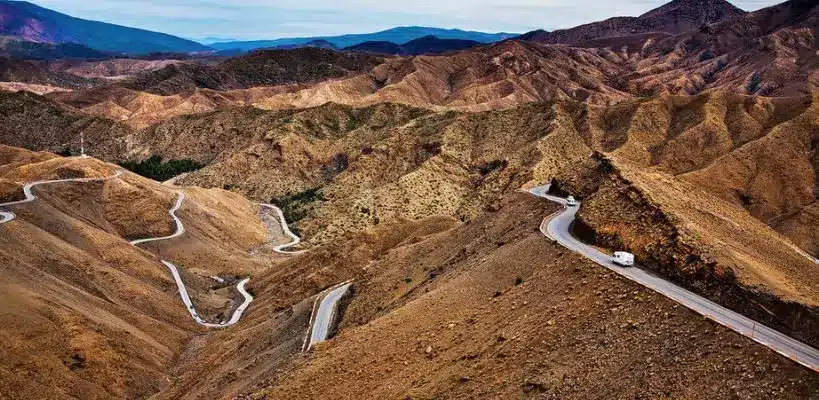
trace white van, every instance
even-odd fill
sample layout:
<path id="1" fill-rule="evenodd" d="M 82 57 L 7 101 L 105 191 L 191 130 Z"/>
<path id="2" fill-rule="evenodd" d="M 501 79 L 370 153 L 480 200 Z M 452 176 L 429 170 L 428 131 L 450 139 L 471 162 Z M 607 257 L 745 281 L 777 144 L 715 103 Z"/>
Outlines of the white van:
<path id="1" fill-rule="evenodd" d="M 619 252 L 614 252 L 614 256 L 612 258 L 612 262 L 619 265 L 624 266 L 634 266 L 634 255 L 628 252 L 618 251 Z"/>
<path id="2" fill-rule="evenodd" d="M 567 205 L 570 207 L 574 207 L 579 205 L 579 202 L 571 195 L 567 197 Z"/>

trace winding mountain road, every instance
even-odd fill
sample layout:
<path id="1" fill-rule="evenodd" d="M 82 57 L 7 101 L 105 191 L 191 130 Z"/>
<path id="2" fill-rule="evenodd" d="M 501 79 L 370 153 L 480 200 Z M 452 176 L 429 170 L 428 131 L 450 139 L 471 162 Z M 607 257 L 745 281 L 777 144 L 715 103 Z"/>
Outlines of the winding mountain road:
<path id="1" fill-rule="evenodd" d="M 786 335 L 765 326 L 663 279 L 656 275 L 636 267 L 622 267 L 612 262 L 611 257 L 582 242 L 570 234 L 570 226 L 580 206 L 568 207 L 566 199 L 547 194 L 550 184 L 529 190 L 530 194 L 561 204 L 565 208 L 544 219 L 539 229 L 543 235 L 613 271 L 629 279 L 655 291 L 688 308 L 765 346 L 790 359 L 819 373 L 819 351 Z"/>
<path id="2" fill-rule="evenodd" d="M 309 351 L 314 344 L 327 340 L 331 326 L 334 320 L 338 307 L 339 302 L 347 292 L 352 285 L 352 281 L 347 281 L 330 288 L 317 295 L 312 308 L 310 322 L 307 329 L 302 347 L 302 351 Z M 306 250 L 290 251 L 285 249 L 301 243 L 301 239 L 291 231 L 281 209 L 275 205 L 269 204 L 258 204 L 263 208 L 274 211 L 276 213 L 282 232 L 292 240 L 288 243 L 275 246 L 272 251 L 282 254 L 291 255 L 298 255 L 306 252 Z"/>
<path id="3" fill-rule="evenodd" d="M 302 347 L 302 351 L 309 351 L 314 344 L 327 340 L 328 335 L 336 314 L 339 302 L 347 292 L 352 285 L 352 281 L 347 281 L 332 287 L 319 294 L 314 302 L 313 309 L 311 313 L 311 317 Z M 285 249 L 301 243 L 301 239 L 290 230 L 282 211 L 279 207 L 271 204 L 258 204 L 262 207 L 275 212 L 277 216 L 282 232 L 292 240 L 288 243 L 275 246 L 272 251 L 282 254 L 291 255 L 298 255 L 306 252 L 306 250 L 290 251 Z"/>
<path id="4" fill-rule="evenodd" d="M 273 211 L 277 214 L 280 224 L 283 233 L 291 238 L 291 242 L 284 244 L 275 246 L 272 251 L 282 254 L 295 255 L 304 253 L 306 250 L 292 251 L 285 250 L 285 249 L 299 244 L 301 241 L 300 237 L 294 234 L 289 228 L 282 211 L 279 207 L 271 204 L 258 204 L 262 207 Z"/>
<path id="5" fill-rule="evenodd" d="M 305 340 L 305 344 L 302 351 L 309 351 L 314 344 L 327 340 L 331 324 L 332 324 L 337 311 L 339 302 L 347 292 L 352 284 L 352 280 L 337 285 L 327 290 L 323 297 L 320 294 L 315 301 L 320 301 L 317 311 L 314 306 L 313 316 L 311 319 L 311 324 L 308 328 L 309 340 Z"/>
<path id="6" fill-rule="evenodd" d="M 118 177 L 122 175 L 122 170 L 117 170 L 114 175 L 108 177 L 94 178 L 77 178 L 67 179 L 47 180 L 31 182 L 24 185 L 23 190 L 25 197 L 23 200 L 14 201 L 5 203 L 0 203 L 0 207 L 20 204 L 34 201 L 37 197 L 33 194 L 32 189 L 37 186 L 47 184 L 70 182 L 89 182 L 110 180 Z M 16 218 L 15 214 L 11 212 L 0 211 L 0 224 L 6 223 Z"/>
<path id="7" fill-rule="evenodd" d="M 253 299 L 246 289 L 249 278 L 242 279 L 236 287 L 245 300 L 238 306 L 231 316 L 229 320 L 218 323 L 210 323 L 201 318 L 195 309 L 182 278 L 178 267 L 169 261 L 160 260 L 169 270 L 177 286 L 180 297 L 194 320 L 200 325 L 211 328 L 223 328 L 236 324 L 249 306 Z M 30 202 L 37 199 L 33 192 L 33 188 L 41 185 L 71 182 L 84 182 L 103 181 L 117 178 L 123 174 L 123 170 L 117 170 L 113 176 L 98 178 L 75 178 L 37 181 L 28 183 L 23 186 L 24 199 L 0 204 L 0 208 Z M 176 215 L 185 200 L 185 194 L 177 190 L 177 199 L 173 207 L 169 210 L 169 214 L 174 221 L 176 229 L 173 234 L 161 237 L 139 239 L 129 242 L 135 246 L 146 243 L 176 238 L 184 234 L 185 230 L 181 219 Z M 293 240 L 289 243 L 276 246 L 273 251 L 284 254 L 299 254 L 305 251 L 288 251 L 284 249 L 299 244 L 301 239 L 293 233 L 288 227 L 281 210 L 274 205 L 263 204 L 262 206 L 272 209 L 277 213 L 283 232 Z M 8 211 L 0 211 L 0 224 L 8 223 L 16 218 L 15 213 Z"/>
<path id="8" fill-rule="evenodd" d="M 170 262 L 165 260 L 160 260 L 169 270 L 175 281 L 181 298 L 187 309 L 194 320 L 198 324 L 210 328 L 223 328 L 231 326 L 238 322 L 254 298 L 247 292 L 245 287 L 250 278 L 245 278 L 238 283 L 236 287 L 239 292 L 244 298 L 243 303 L 238 306 L 231 316 L 230 320 L 217 323 L 210 323 L 201 318 L 194 307 L 177 266 Z M 144 243 L 172 239 L 181 236 L 185 231 L 184 226 L 181 220 L 176 214 L 181 207 L 186 195 L 181 191 L 177 191 L 177 199 L 174 205 L 169 211 L 170 216 L 172 217 L 176 225 L 176 230 L 173 234 L 161 237 L 140 239 L 129 242 L 135 246 Z"/>
<path id="9" fill-rule="evenodd" d="M 182 235 L 185 231 L 183 223 L 180 219 L 175 213 L 180 209 L 185 198 L 185 194 L 181 191 L 177 191 L 177 199 L 173 207 L 169 210 L 169 214 L 175 222 L 176 230 L 173 234 L 167 236 L 161 237 L 140 239 L 132 241 L 129 243 L 135 246 L 139 244 L 156 241 L 166 240 L 178 237 Z"/>

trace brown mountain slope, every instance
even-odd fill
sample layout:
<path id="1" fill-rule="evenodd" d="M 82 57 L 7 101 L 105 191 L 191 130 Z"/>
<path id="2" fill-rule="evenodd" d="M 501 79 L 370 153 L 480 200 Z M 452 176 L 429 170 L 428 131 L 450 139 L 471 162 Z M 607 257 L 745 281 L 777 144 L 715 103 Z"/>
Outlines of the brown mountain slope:
<path id="1" fill-rule="evenodd" d="M 119 120 L 140 129 L 175 116 L 202 113 L 239 105 L 252 105 L 261 109 L 311 108 L 330 102 L 359 106 L 390 102 L 436 110 L 480 111 L 513 107 L 532 102 L 574 100 L 602 106 L 662 94 L 692 95 L 713 91 L 728 91 L 769 96 L 811 96 L 817 84 L 817 45 L 815 40 L 819 19 L 816 6 L 804 0 L 793 0 L 785 3 L 723 21 L 697 27 L 672 36 L 664 32 L 649 32 L 585 40 L 572 47 L 521 41 L 510 41 L 472 48 L 455 54 L 383 59 L 319 49 L 284 50 L 257 53 L 228 60 L 215 66 L 191 63 L 175 64 L 164 69 L 129 79 L 121 84 L 71 92 L 49 94 L 50 98 L 70 105 L 90 114 Z M 669 4 L 669 15 L 690 7 L 689 2 Z"/>
<path id="2" fill-rule="evenodd" d="M 693 97 L 663 96 L 653 99 L 622 103 L 609 109 L 584 107 L 582 121 L 587 143 L 595 150 L 607 152 L 645 167 L 653 167 L 677 176 L 748 211 L 763 222 L 771 225 L 813 254 L 819 254 L 819 245 L 815 231 L 816 216 L 814 208 L 817 197 L 817 156 L 819 103 L 815 97 L 785 98 L 752 97 L 716 92 Z"/>
<path id="3" fill-rule="evenodd" d="M 344 315 L 340 334 L 272 379 L 268 387 L 246 398 L 293 399 L 358 398 L 562 398 L 654 398 L 773 397 L 798 399 L 811 396 L 817 389 L 816 374 L 789 364 L 759 346 L 677 306 L 666 299 L 622 279 L 544 239 L 537 230 L 541 217 L 553 211 L 555 207 L 521 193 L 507 197 L 497 213 L 488 213 L 453 230 L 405 243 L 368 267 L 356 280 L 356 294 Z"/>
<path id="4" fill-rule="evenodd" d="M 67 93 L 53 93 L 48 97 L 95 115 L 126 122 L 138 130 L 175 116 L 209 112 L 238 105 L 252 105 L 265 109 L 314 107 L 329 102 L 361 106 L 390 101 L 435 110 L 479 111 L 514 107 L 524 103 L 561 100 L 575 100 L 601 105 L 658 94 L 697 94 L 702 92 L 724 90 L 771 96 L 810 96 L 817 83 L 816 29 L 819 22 L 816 5 L 806 0 L 792 1 L 725 20 L 731 12 L 729 3 L 674 1 L 640 18 L 678 24 L 673 33 L 650 31 L 628 32 L 618 36 L 593 35 L 576 43 L 579 48 L 520 41 L 508 41 L 441 56 L 387 58 L 315 48 L 263 51 L 213 64 L 193 62 L 173 63 L 159 70 L 134 76 L 115 84 Z M 681 29 L 696 20 L 709 21 L 708 26 L 698 23 L 687 30 Z M 49 79 L 12 78 L 41 84 Z"/>
<path id="5" fill-rule="evenodd" d="M 151 72 L 175 64 L 183 63 L 184 61 L 172 59 L 151 60 L 135 59 L 115 59 L 95 61 L 91 61 L 72 59 L 53 60 L 48 64 L 49 70 L 56 71 L 65 72 L 86 78 L 96 78 L 117 79 L 141 73 Z"/>
<path id="6" fill-rule="evenodd" d="M 73 108 L 34 94 L 25 92 L 15 93 L 0 91 L 0 143 L 7 145 L 24 147 L 29 149 L 59 151 L 71 148 L 75 153 L 79 152 L 80 133 L 84 133 L 85 139 L 91 142 L 115 139 L 130 132 L 128 127 L 106 118 L 90 116 Z"/>
<path id="7" fill-rule="evenodd" d="M 222 90 L 311 82 L 343 77 L 368 70 L 378 64 L 380 58 L 372 55 L 340 52 L 314 47 L 307 47 L 291 50 L 260 50 L 247 55 L 233 58 L 216 65 L 207 65 L 195 63 L 186 63 L 172 64 L 160 70 L 135 76 L 118 84 L 128 89 L 163 95 L 169 95 L 192 91 L 198 88 Z"/>
<path id="8" fill-rule="evenodd" d="M 99 83 L 95 80 L 82 77 L 63 71 L 53 71 L 49 69 L 47 63 L 39 61 L 28 61 L 20 60 L 3 56 L 0 56 L 0 82 L 14 82 L 54 86 L 69 89 L 74 89 L 89 88 Z"/>
<path id="9" fill-rule="evenodd" d="M 523 168 L 516 175 L 537 164 L 529 153 L 539 145 L 535 139 L 567 122 L 584 148 L 615 154 L 643 167 L 656 167 L 695 183 L 710 192 L 743 207 L 765 223 L 776 223 L 808 252 L 818 251 L 810 215 L 814 199 L 816 102 L 812 97 L 777 99 L 714 93 L 694 97 L 670 96 L 621 103 L 610 108 L 565 103 L 561 108 L 534 106 L 498 113 L 432 115 L 426 111 L 383 105 L 360 109 L 331 105 L 300 111 L 261 111 L 249 108 L 224 111 L 201 117 L 176 118 L 136 134 L 94 147 L 119 159 L 144 158 L 156 153 L 167 158 L 190 158 L 213 165 L 187 178 L 186 182 L 219 187 L 232 186 L 256 198 L 265 200 L 333 183 L 338 178 L 347 180 L 338 187 L 355 187 L 352 193 L 360 194 L 363 187 L 385 191 L 384 182 L 410 186 L 407 174 L 424 176 L 424 181 L 440 173 L 461 188 L 483 181 L 479 168 L 493 164 L 487 171 L 516 164 Z M 381 163 L 381 151 L 388 161 L 404 160 L 398 170 L 372 175 Z M 354 207 L 372 209 L 380 202 L 390 202 L 386 193 L 371 195 L 376 197 Z M 389 209 L 401 214 L 425 205 L 390 205 Z M 512 136 L 525 143 L 519 150 L 505 147 L 514 143 Z M 437 151 L 453 148 L 452 156 L 436 157 Z M 457 146 L 474 141 L 478 147 L 467 151 Z M 442 171 L 432 165 L 440 160 L 447 165 Z M 433 209 L 453 204 L 441 199 Z M 747 162 L 762 162 L 756 168 Z M 428 165 L 418 169 L 418 161 Z M 498 142 L 503 150 L 495 153 Z M 338 198 L 349 198 L 345 192 Z"/>
<path id="10" fill-rule="evenodd" d="M 793 0 L 730 20 L 689 31 L 667 39 L 650 43 L 643 49 L 631 49 L 647 55 L 636 64 L 633 74 L 624 77 L 633 92 L 648 93 L 669 92 L 677 94 L 692 94 L 711 89 L 729 90 L 744 93 L 771 96 L 786 96 L 809 95 L 814 93 L 819 79 L 816 72 L 819 65 L 817 37 L 819 26 L 819 7 L 813 2 L 805 0 Z"/>
<path id="11" fill-rule="evenodd" d="M 332 81 L 290 94 L 273 96 L 255 103 L 262 108 L 276 108 L 289 105 L 299 107 L 319 105 L 328 101 L 350 104 L 369 104 L 388 101 L 436 109 L 454 109 L 475 111 L 510 107 L 522 103 L 563 99 L 586 101 L 596 104 L 606 104 L 624 99 L 630 96 L 607 85 L 608 80 L 624 72 L 616 60 L 612 60 L 593 50 L 543 46 L 527 42 L 510 41 L 475 48 L 447 56 L 420 56 L 412 58 L 391 59 L 373 69 L 370 73 L 341 81 Z"/>
<path id="12" fill-rule="evenodd" d="M 121 120 L 136 128 L 142 128 L 174 116 L 206 112 L 234 105 L 252 105 L 264 109 L 300 108 L 317 106 L 330 102 L 360 106 L 388 102 L 393 102 L 436 110 L 451 109 L 476 111 L 510 107 L 529 102 L 570 99 L 599 104 L 610 104 L 632 96 L 613 88 L 606 83 L 629 71 L 618 64 L 623 61 L 615 55 L 600 54 L 595 50 L 545 46 L 522 42 L 506 42 L 500 44 L 475 48 L 448 56 L 425 56 L 389 59 L 377 64 L 361 65 L 358 73 L 341 73 L 335 64 L 318 63 L 315 70 L 306 71 L 294 61 L 293 70 L 284 68 L 280 75 L 259 72 L 258 84 L 280 85 L 247 89 L 223 90 L 248 86 L 235 77 L 215 67 L 178 65 L 167 68 L 217 69 L 221 75 L 210 74 L 200 79 L 161 70 L 124 84 L 125 88 L 110 86 L 68 93 L 55 93 L 48 97 L 81 109 L 90 114 Z M 238 68 L 253 77 L 258 64 L 236 59 L 221 64 L 239 63 Z M 163 85 L 181 90 L 152 90 Z M 142 90 L 176 95 L 155 95 Z M 317 51 L 332 52 L 324 49 L 312 49 Z M 279 67 L 271 66 L 272 70 L 279 71 Z"/>
<path id="13" fill-rule="evenodd" d="M 253 198 L 285 205 L 285 210 L 311 244 L 327 243 L 349 232 L 360 232 L 380 224 L 445 215 L 467 220 L 497 208 L 497 198 L 528 183 L 542 183 L 573 169 L 597 150 L 627 162 L 637 172 L 669 174 L 660 180 L 681 181 L 704 213 L 697 214 L 673 202 L 674 195 L 656 196 L 676 229 L 689 232 L 698 245 L 683 256 L 705 257 L 739 277 L 739 282 L 727 282 L 727 287 L 743 287 L 763 297 L 771 295 L 813 307 L 819 298 L 813 287 L 816 267 L 787 240 L 765 226 L 767 212 L 779 215 L 777 210 L 810 210 L 815 190 L 814 170 L 816 102 L 811 98 L 775 99 L 716 93 L 693 97 L 671 96 L 624 102 L 610 108 L 571 102 L 529 105 L 510 110 L 479 113 L 436 113 L 394 105 L 379 105 L 361 109 L 332 105 L 297 111 L 262 111 L 251 108 L 223 111 L 203 117 L 179 117 L 125 139 L 130 143 L 145 143 L 130 148 L 130 156 L 146 157 L 150 154 L 190 156 L 211 165 L 184 178 L 182 183 L 238 190 Z M 802 214 L 785 214 L 781 230 L 808 251 L 814 251 L 816 222 Z M 675 184 L 660 187 L 657 193 L 685 193 Z M 739 226 L 741 232 L 756 232 L 747 236 L 731 230 L 714 229 L 722 224 Z M 607 204 L 606 218 L 617 217 L 616 203 Z M 758 164 L 749 168 L 741 163 L 728 163 L 734 158 Z M 646 183 L 638 189 L 649 193 L 653 188 Z M 685 270 L 686 265 L 671 263 L 671 268 Z M 794 274 L 792 268 L 803 269 L 806 275 Z M 716 222 L 709 219 L 712 212 L 720 216 Z M 753 148 L 781 150 L 761 152 Z M 641 208 L 639 213 L 655 212 Z"/>
<path id="14" fill-rule="evenodd" d="M 263 269 L 267 259 L 248 255 L 247 250 L 267 240 L 267 232 L 258 219 L 256 207 L 238 195 L 218 190 L 184 189 L 188 196 L 179 214 L 185 224 L 186 234 L 171 245 L 160 244 L 146 245 L 146 251 L 128 244 L 127 239 L 167 235 L 175 229 L 167 211 L 176 199 L 175 191 L 127 172 L 119 178 L 101 182 L 57 184 L 35 188 L 36 201 L 9 207 L 18 217 L 0 226 L 1 260 L 0 296 L 3 300 L 3 356 L 0 362 L 0 380 L 4 388 L 14 388 L 13 392 L 2 390 L 5 398 L 144 398 L 166 386 L 176 359 L 184 352 L 189 339 L 205 332 L 196 326 L 179 298 L 176 287 L 167 269 L 157 261 L 155 253 L 178 264 L 199 313 L 209 319 L 217 319 L 239 295 L 229 283 L 217 284 L 208 276 L 217 275 L 229 278 Z M 0 145 L 0 181 L 6 183 L 0 198 L 20 198 L 20 183 L 43 179 L 110 176 L 117 167 L 89 158 L 63 158 Z"/>
<path id="15" fill-rule="evenodd" d="M 660 32 L 671 34 L 676 34 L 705 25 L 730 19 L 746 13 L 725 0 L 675 0 L 654 9 L 638 17 L 615 17 L 602 21 L 581 25 L 573 28 L 558 30 L 550 32 L 539 30 L 522 35 L 519 39 L 551 44 L 562 44 L 575 45 L 592 40 L 625 36 L 643 33 Z"/>

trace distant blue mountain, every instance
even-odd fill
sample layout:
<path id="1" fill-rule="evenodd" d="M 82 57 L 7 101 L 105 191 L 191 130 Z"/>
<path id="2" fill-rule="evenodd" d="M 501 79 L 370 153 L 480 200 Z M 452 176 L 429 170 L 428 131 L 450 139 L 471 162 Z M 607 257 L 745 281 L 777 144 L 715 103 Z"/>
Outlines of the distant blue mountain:
<path id="1" fill-rule="evenodd" d="M 246 51 L 262 48 L 293 47 L 305 45 L 309 42 L 319 40 L 327 41 L 337 48 L 344 48 L 354 46 L 366 42 L 379 42 L 406 43 L 423 37 L 434 36 L 440 39 L 447 39 L 468 40 L 483 43 L 491 43 L 517 36 L 517 34 L 507 33 L 489 33 L 451 29 L 411 26 L 413 27 L 398 27 L 379 32 L 363 34 L 348 34 L 337 36 L 305 37 L 299 38 L 286 38 L 271 40 L 222 42 L 210 44 L 210 47 L 220 50 L 236 49 Z"/>
<path id="2" fill-rule="evenodd" d="M 400 45 L 391 42 L 381 41 L 373 41 L 365 42 L 342 49 L 346 51 L 352 51 L 392 55 L 402 55 L 407 56 L 427 54 L 439 54 L 467 49 L 476 46 L 484 44 L 473 40 L 453 39 L 440 39 L 434 36 L 425 36 Z"/>
<path id="3" fill-rule="evenodd" d="M 23 1 L 10 1 L 0 0 L 0 35 L 12 36 L 35 42 L 52 43 L 71 43 L 83 45 L 96 50 L 119 53 L 136 54 L 155 52 L 193 52 L 210 50 L 207 46 L 167 34 L 76 18 Z"/>

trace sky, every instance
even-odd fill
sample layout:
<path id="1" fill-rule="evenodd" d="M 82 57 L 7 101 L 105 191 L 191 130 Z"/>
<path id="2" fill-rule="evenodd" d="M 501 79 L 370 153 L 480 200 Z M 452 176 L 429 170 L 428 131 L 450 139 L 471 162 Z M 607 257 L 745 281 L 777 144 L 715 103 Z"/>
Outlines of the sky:
<path id="1" fill-rule="evenodd" d="M 107 0 L 29 0 L 41 6 L 78 17 L 157 31 L 199 40 L 209 37 L 242 40 L 249 40 L 375 32 L 397 26 L 429 26 L 491 32 L 522 33 L 536 29 L 550 30 L 570 27 L 615 16 L 636 16 L 667 2 L 662 0 L 402 0 Z M 732 1 L 738 7 L 750 11 L 776 4 L 781 1 L 757 0 Z"/>

